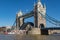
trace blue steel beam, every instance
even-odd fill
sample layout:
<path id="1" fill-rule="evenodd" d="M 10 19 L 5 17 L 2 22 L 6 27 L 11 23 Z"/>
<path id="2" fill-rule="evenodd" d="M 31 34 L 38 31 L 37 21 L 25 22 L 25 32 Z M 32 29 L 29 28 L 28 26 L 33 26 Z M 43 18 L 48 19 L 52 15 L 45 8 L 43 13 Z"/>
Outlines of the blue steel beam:
<path id="1" fill-rule="evenodd" d="M 30 13 L 26 13 L 26 14 L 19 17 L 19 18 L 23 18 L 21 17 L 25 18 L 23 19 L 28 18 L 34 16 L 34 12 L 32 10 Z"/>
<path id="2" fill-rule="evenodd" d="M 43 30 L 60 30 L 60 27 L 51 27 L 49 28 L 40 28 Z"/>

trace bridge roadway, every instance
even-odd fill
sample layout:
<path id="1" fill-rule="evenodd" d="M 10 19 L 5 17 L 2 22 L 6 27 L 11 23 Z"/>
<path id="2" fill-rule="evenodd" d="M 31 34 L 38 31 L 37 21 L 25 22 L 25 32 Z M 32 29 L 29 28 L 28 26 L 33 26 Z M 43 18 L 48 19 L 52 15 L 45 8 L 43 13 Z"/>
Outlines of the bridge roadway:
<path id="1" fill-rule="evenodd" d="M 43 30 L 60 30 L 60 27 L 50 27 L 48 28 L 40 28 Z"/>

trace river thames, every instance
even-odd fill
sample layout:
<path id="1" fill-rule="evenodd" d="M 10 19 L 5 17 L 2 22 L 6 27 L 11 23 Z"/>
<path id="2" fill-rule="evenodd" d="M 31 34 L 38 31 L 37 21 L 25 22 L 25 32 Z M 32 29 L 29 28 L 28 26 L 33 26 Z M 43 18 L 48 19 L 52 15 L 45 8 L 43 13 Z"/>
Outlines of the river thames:
<path id="1" fill-rule="evenodd" d="M 0 40 L 60 40 L 60 34 L 58 35 L 0 35 Z"/>

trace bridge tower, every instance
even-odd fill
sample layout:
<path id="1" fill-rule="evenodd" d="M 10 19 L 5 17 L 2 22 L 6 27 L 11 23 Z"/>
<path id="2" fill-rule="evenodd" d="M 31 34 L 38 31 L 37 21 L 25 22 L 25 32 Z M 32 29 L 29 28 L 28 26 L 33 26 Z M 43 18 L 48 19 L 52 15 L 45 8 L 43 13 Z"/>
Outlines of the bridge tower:
<path id="1" fill-rule="evenodd" d="M 19 31 L 19 29 L 22 25 L 23 23 L 24 25 L 24 18 L 20 18 L 18 17 L 22 16 L 22 12 L 20 11 L 19 11 L 16 16 L 16 27 Z"/>
<path id="2" fill-rule="evenodd" d="M 41 0 L 38 0 L 37 4 L 34 4 L 34 28 L 32 28 L 32 30 L 31 30 L 31 34 L 48 34 L 44 32 L 47 32 L 47 30 L 41 30 L 42 27 L 46 27 L 46 19 L 44 18 L 46 16 L 46 6 L 45 5 L 44 6 L 42 5 Z M 41 14 L 43 14 L 41 15 Z M 42 15 L 44 15 L 42 16 Z M 43 16 L 45 16 L 43 17 Z"/>
<path id="3" fill-rule="evenodd" d="M 34 27 L 40 28 L 39 27 L 41 28 L 41 26 L 44 27 L 42 26 L 46 27 L 46 19 L 42 17 L 41 13 L 42 14 L 45 16 L 46 16 L 46 8 L 45 4 L 43 5 L 42 6 L 41 0 L 38 0 L 37 4 L 34 5 Z"/>

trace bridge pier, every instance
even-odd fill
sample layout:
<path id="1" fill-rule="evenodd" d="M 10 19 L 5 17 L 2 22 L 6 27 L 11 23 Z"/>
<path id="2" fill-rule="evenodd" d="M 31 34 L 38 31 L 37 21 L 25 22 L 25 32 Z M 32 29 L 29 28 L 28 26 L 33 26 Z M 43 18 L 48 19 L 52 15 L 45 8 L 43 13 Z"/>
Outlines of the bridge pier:
<path id="1" fill-rule="evenodd" d="M 44 29 L 41 29 L 41 35 L 49 35 L 49 34 L 48 30 Z"/>
<path id="2" fill-rule="evenodd" d="M 32 30 L 28 32 L 28 34 L 32 34 L 35 35 L 33 34 L 45 35 L 49 35 L 49 34 L 48 30 L 46 30 L 38 28 L 32 28 Z"/>
<path id="3" fill-rule="evenodd" d="M 40 28 L 32 28 L 32 30 L 27 33 L 29 34 L 42 34 L 40 32 Z"/>

